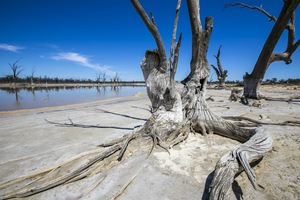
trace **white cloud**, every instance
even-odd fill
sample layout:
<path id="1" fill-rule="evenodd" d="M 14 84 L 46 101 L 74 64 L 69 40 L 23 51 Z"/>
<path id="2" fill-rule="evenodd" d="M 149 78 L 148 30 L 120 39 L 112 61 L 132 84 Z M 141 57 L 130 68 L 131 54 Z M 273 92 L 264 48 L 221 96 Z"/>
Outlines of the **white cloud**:
<path id="1" fill-rule="evenodd" d="M 25 48 L 23 47 L 17 46 L 6 44 L 0 44 L 0 49 L 3 50 L 15 52 L 20 52 L 18 51 Z"/>
<path id="2" fill-rule="evenodd" d="M 103 65 L 105 66 L 101 66 L 98 64 L 91 63 L 91 62 L 88 57 L 85 56 L 74 52 L 61 52 L 56 55 L 51 57 L 53 59 L 58 61 L 61 60 L 65 60 L 70 61 L 83 66 L 88 67 L 93 69 L 110 73 L 109 66 Z"/>

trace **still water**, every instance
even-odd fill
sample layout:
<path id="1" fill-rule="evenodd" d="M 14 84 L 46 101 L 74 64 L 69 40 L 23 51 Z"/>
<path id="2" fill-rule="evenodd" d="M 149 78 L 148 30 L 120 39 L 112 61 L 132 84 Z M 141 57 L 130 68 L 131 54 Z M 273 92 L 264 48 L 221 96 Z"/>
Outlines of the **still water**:
<path id="1" fill-rule="evenodd" d="M 132 95 L 138 92 L 142 92 L 146 91 L 146 88 L 142 86 L 108 86 L 94 87 L 66 87 L 44 88 L 37 88 L 33 89 L 29 88 L 15 89 L 0 89 L 0 111 L 4 111 L 24 109 L 37 108 L 53 106 L 69 105 L 70 104 L 83 103 L 112 98 Z"/>

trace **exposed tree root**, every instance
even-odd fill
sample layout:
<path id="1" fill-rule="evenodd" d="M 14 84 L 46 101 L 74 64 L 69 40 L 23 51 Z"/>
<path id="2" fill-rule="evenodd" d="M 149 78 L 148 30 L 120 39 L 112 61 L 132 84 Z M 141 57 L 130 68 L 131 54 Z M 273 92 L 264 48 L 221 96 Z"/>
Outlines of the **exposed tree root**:
<path id="1" fill-rule="evenodd" d="M 257 128 L 254 135 L 246 142 L 238 146 L 238 147 L 224 155 L 219 161 L 216 166 L 213 180 L 211 184 L 210 199 L 229 199 L 230 192 L 230 187 L 234 179 L 235 174 L 236 174 L 244 169 L 252 185 L 256 189 L 256 185 L 255 175 L 249 164 L 260 159 L 264 156 L 266 152 L 270 151 L 272 147 L 272 140 L 265 128 Z"/>
<path id="2" fill-rule="evenodd" d="M 299 96 L 295 96 L 288 98 L 282 98 L 268 97 L 266 96 L 264 99 L 268 101 L 284 101 L 289 103 L 292 102 L 300 102 L 300 96 L 298 95 Z"/>
<path id="3" fill-rule="evenodd" d="M 188 138 L 189 134 L 189 132 L 184 132 L 180 134 L 177 138 L 170 142 L 168 146 L 170 147 L 168 148 L 171 148 L 176 145 L 182 142 Z"/>
<path id="4" fill-rule="evenodd" d="M 88 188 L 84 191 L 83 192 L 81 196 L 81 198 L 84 197 L 89 194 L 95 189 L 99 186 L 106 177 L 105 175 L 104 177 L 102 177 L 94 184 L 92 186 Z"/>
<path id="5" fill-rule="evenodd" d="M 99 152 L 86 153 L 78 157 L 76 157 L 58 166 L 52 167 L 41 172 L 18 178 L 14 180 L 3 183 L 0 186 L 1 194 L 0 199 L 20 198 L 29 196 L 45 191 L 49 189 L 68 182 L 72 182 L 83 178 L 94 172 L 92 171 L 98 168 L 96 163 L 110 157 L 122 148 L 121 145 L 115 145 L 103 151 Z"/>
<path id="6" fill-rule="evenodd" d="M 200 109 L 194 113 L 196 117 L 194 123 L 194 129 L 199 132 L 205 135 L 207 133 L 213 132 L 217 134 L 237 140 L 243 143 L 238 146 L 233 150 L 223 156 L 216 165 L 213 180 L 211 184 L 210 199 L 229 199 L 231 188 L 235 175 L 244 169 L 248 177 L 254 188 L 256 188 L 256 184 L 255 175 L 251 168 L 249 163 L 255 162 L 263 157 L 265 153 L 271 150 L 272 146 L 272 140 L 266 129 L 261 127 L 254 129 L 249 129 L 241 128 L 232 123 L 227 121 L 222 118 L 215 115 L 211 112 L 204 98 L 199 94 L 194 106 Z M 260 122 L 258 121 L 249 119 L 253 122 Z"/>
<path id="7" fill-rule="evenodd" d="M 117 160 L 120 161 L 122 158 L 129 144 L 132 140 L 137 138 L 140 137 L 140 134 L 134 133 L 135 134 L 130 134 L 127 138 L 124 144 L 123 145 L 123 146 L 119 153 Z"/>
<path id="8" fill-rule="evenodd" d="M 148 156 L 150 156 L 154 148 L 155 147 L 159 146 L 169 153 L 170 155 L 169 149 L 168 151 L 168 146 L 167 148 L 165 144 L 164 144 L 162 139 L 155 133 L 151 132 L 150 134 L 146 135 L 143 136 L 145 137 L 147 136 L 151 137 L 153 142 L 152 145 L 150 152 L 149 151 Z"/>
<path id="9" fill-rule="evenodd" d="M 135 179 L 141 172 L 140 172 L 136 174 L 124 185 L 122 187 L 119 191 L 116 192 L 114 196 L 110 198 L 110 200 L 114 200 L 121 196 L 128 187 Z"/>

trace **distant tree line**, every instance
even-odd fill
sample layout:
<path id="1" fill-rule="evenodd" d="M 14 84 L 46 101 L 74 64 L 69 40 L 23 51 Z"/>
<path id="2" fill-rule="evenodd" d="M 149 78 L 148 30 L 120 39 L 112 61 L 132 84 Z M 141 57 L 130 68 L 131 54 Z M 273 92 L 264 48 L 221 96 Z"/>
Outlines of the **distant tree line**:
<path id="1" fill-rule="evenodd" d="M 267 79 L 262 83 L 265 84 L 298 84 L 296 85 L 300 84 L 300 78 L 292 79 L 293 78 L 283 79 L 277 80 L 277 78 L 273 78 L 271 79 Z"/>
<path id="2" fill-rule="evenodd" d="M 15 77 L 15 79 L 13 75 L 8 75 L 4 77 L 0 77 L 0 83 L 5 84 L 11 84 L 15 83 L 26 84 L 64 84 L 81 83 L 92 84 L 111 83 L 120 83 L 122 82 L 120 78 L 114 77 L 108 80 L 96 79 L 94 80 L 90 79 L 70 78 L 59 78 L 57 77 L 53 78 L 46 76 L 42 77 L 42 76 L 37 77 L 27 76 L 23 78 L 19 77 Z M 131 82 L 142 82 L 140 81 L 128 81 Z"/>
<path id="3" fill-rule="evenodd" d="M 96 79 L 94 80 L 90 79 L 70 78 L 59 78 L 57 77 L 53 78 L 45 76 L 44 77 L 40 76 L 39 77 L 35 76 L 34 75 L 35 71 L 36 70 L 32 69 L 30 76 L 23 77 L 20 77 L 21 72 L 24 70 L 18 63 L 22 58 L 17 59 L 14 63 L 9 63 L 9 65 L 12 71 L 12 75 L 7 75 L 3 77 L 0 77 L 0 83 L 13 84 L 11 83 L 17 84 L 15 83 L 22 84 L 32 84 L 30 85 L 37 84 L 62 84 L 71 83 L 69 84 L 76 83 L 88 83 L 92 84 L 109 83 L 121 83 L 122 81 L 119 74 L 116 71 L 114 76 L 109 78 L 105 72 L 96 73 Z M 141 81 L 130 81 L 133 83 L 139 82 Z"/>
<path id="4" fill-rule="evenodd" d="M 97 81 L 95 80 L 87 79 L 83 79 L 65 78 L 59 78 L 57 77 L 53 78 L 45 76 L 43 78 L 42 76 L 36 77 L 27 76 L 24 78 L 19 77 L 15 78 L 14 79 L 13 75 L 8 75 L 4 77 L 0 77 L 0 83 L 25 83 L 32 84 L 32 83 L 36 84 L 57 83 L 57 84 L 62 83 L 97 83 Z"/>

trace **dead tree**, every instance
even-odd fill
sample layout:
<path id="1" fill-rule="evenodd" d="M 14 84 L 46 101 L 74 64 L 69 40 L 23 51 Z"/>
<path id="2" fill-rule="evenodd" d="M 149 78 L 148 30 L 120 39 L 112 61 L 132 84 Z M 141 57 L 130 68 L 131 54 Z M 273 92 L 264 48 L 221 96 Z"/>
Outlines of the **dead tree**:
<path id="1" fill-rule="evenodd" d="M 167 59 L 165 48 L 154 19 L 154 16 L 149 17 L 140 4 L 138 0 L 131 0 L 131 2 L 155 40 L 157 46 L 157 50 L 150 50 L 146 51 L 145 56 L 141 63 L 141 67 L 144 77 L 147 89 L 148 96 L 151 102 L 153 113 L 143 126 L 126 136 L 108 143 L 99 145 L 108 148 L 92 159 L 89 158 L 87 162 L 75 169 L 66 169 L 67 173 L 56 178 L 57 170 L 63 170 L 62 166 L 53 168 L 46 172 L 42 171 L 34 182 L 33 186 L 10 193 L 5 198 L 19 197 L 26 196 L 48 189 L 72 180 L 77 180 L 92 174 L 91 170 L 100 169 L 92 166 L 97 162 L 109 162 L 109 159 L 118 152 L 117 160 L 121 160 L 124 155 L 129 144 L 135 140 L 144 141 L 147 137 L 152 139 L 152 147 L 159 146 L 168 151 L 168 148 L 186 139 L 191 131 L 203 134 L 214 133 L 237 140 L 244 143 L 239 145 L 233 150 L 224 155 L 218 162 L 216 166 L 210 192 L 210 199 L 228 199 L 230 194 L 235 175 L 244 170 L 248 176 L 253 186 L 256 187 L 255 177 L 254 173 L 249 164 L 262 158 L 272 147 L 272 140 L 265 128 L 248 129 L 244 129 L 232 123 L 227 121 L 211 112 L 205 98 L 207 83 L 210 72 L 210 67 L 206 58 L 210 37 L 212 33 L 213 17 L 206 17 L 203 28 L 200 19 L 200 9 L 199 0 L 187 0 L 188 9 L 192 33 L 192 52 L 190 66 L 190 74 L 182 81 L 177 83 L 174 79 L 177 67 L 181 41 L 181 33 L 177 42 L 172 38 L 171 51 L 171 58 Z M 176 19 L 178 18 L 181 2 L 181 0 L 179 0 L 176 9 Z M 175 19 L 173 33 L 176 32 L 177 23 Z M 11 181 L 14 184 L 18 181 Z M 22 176 L 22 181 L 26 179 Z M 32 176 L 29 180 L 34 180 Z M 5 186 L 10 185 L 6 182 Z M 50 180 L 51 176 L 55 177 Z M 42 175 L 46 177 L 44 180 Z"/>
<path id="2" fill-rule="evenodd" d="M 218 50 L 218 54 L 216 55 L 214 55 L 217 61 L 217 64 L 218 68 L 216 67 L 212 64 L 211 65 L 215 71 L 217 75 L 219 82 L 219 88 L 225 88 L 225 80 L 227 76 L 227 72 L 228 72 L 227 70 L 223 70 L 223 68 L 221 64 L 220 57 L 220 53 L 222 45 L 221 44 Z"/>
<path id="3" fill-rule="evenodd" d="M 106 81 L 107 77 L 106 72 L 103 71 L 102 74 L 101 78 L 102 76 L 102 82 L 105 83 L 106 83 Z"/>
<path id="4" fill-rule="evenodd" d="M 256 63 L 251 74 L 246 73 L 244 77 L 244 96 L 250 98 L 262 98 L 264 97 L 260 90 L 261 82 L 270 64 L 276 61 L 284 61 L 286 65 L 292 63 L 292 56 L 298 47 L 300 43 L 299 38 L 295 43 L 295 11 L 299 3 L 299 0 L 286 0 L 278 18 L 278 19 L 270 14 L 261 7 L 255 6 L 251 6 L 241 3 L 234 3 L 226 5 L 225 7 L 234 6 L 239 6 L 243 8 L 247 8 L 257 10 L 261 12 L 267 16 L 270 21 L 274 21 L 275 24 L 268 37 L 263 47 Z M 285 28 L 288 32 L 287 47 L 285 51 L 281 53 L 273 53 L 275 47 Z"/>
<path id="5" fill-rule="evenodd" d="M 13 72 L 13 76 L 14 84 L 16 84 L 19 74 L 25 69 L 20 69 L 21 67 L 22 66 L 18 65 L 18 62 L 23 58 L 20 58 L 12 64 L 9 63 L 10 67 L 11 68 Z"/>
<path id="6" fill-rule="evenodd" d="M 35 68 L 32 68 L 31 71 L 30 79 L 30 83 L 33 87 L 34 83 L 34 78 Z"/>
<path id="7" fill-rule="evenodd" d="M 111 82 L 115 83 L 119 83 L 121 80 L 121 79 L 118 73 L 116 71 L 114 77 L 111 78 Z M 104 75 L 104 77 L 105 77 L 105 76 Z"/>

